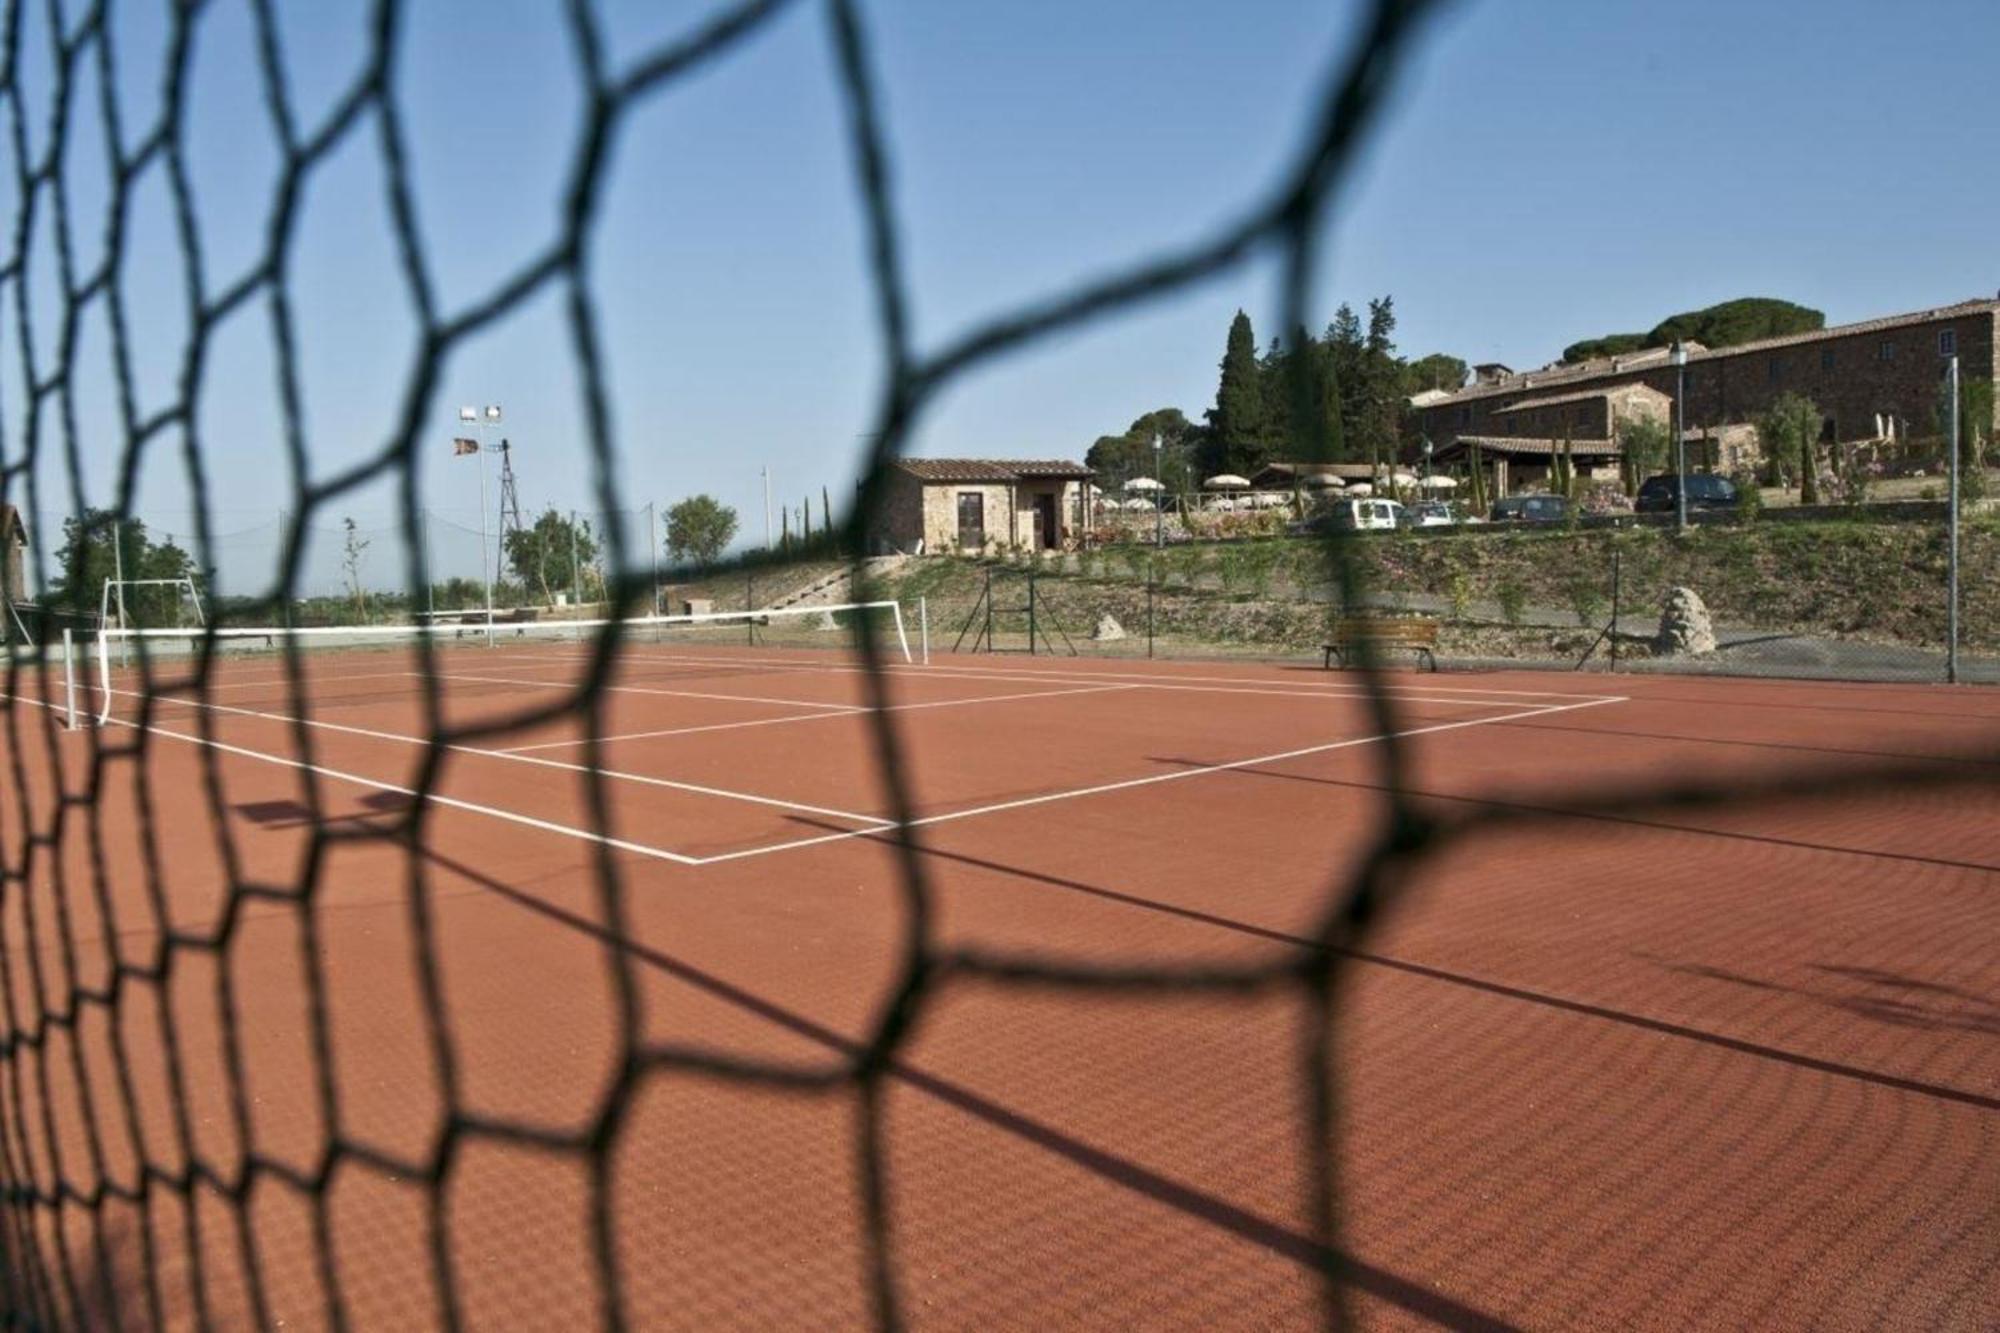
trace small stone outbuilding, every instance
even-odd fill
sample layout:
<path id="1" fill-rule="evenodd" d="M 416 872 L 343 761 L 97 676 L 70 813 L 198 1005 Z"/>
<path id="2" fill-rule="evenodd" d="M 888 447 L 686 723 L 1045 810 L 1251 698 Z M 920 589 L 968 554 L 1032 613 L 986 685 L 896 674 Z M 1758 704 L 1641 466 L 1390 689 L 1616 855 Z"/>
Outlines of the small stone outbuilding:
<path id="1" fill-rule="evenodd" d="M 1093 471 L 1082 464 L 1064 460 L 906 459 L 892 465 L 885 507 L 871 534 L 870 550 L 880 553 L 976 553 L 1007 549 L 1060 550 L 1079 545 L 1089 525 Z"/>

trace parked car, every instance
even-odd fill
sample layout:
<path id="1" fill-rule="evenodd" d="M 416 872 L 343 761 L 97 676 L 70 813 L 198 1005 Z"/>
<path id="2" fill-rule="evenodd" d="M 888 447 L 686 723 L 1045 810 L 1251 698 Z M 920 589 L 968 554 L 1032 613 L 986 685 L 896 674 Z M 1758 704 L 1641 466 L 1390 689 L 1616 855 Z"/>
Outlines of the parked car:
<path id="1" fill-rule="evenodd" d="M 1388 530 L 1410 525 L 1404 506 L 1395 500 L 1372 498 L 1353 498 L 1335 501 L 1329 515 L 1333 527 L 1342 530 Z"/>
<path id="2" fill-rule="evenodd" d="M 1411 506 L 1408 511 L 1410 526 L 1421 527 L 1455 526 L 1460 520 L 1451 505 L 1443 501 L 1424 501 Z"/>
<path id="3" fill-rule="evenodd" d="M 1492 506 L 1490 517 L 1493 522 L 1559 523 L 1569 520 L 1574 510 L 1574 503 L 1564 497 L 1551 495 L 1520 495 L 1500 499 Z"/>
<path id="4" fill-rule="evenodd" d="M 1687 507 L 1691 510 L 1729 509 L 1736 506 L 1740 499 L 1736 486 L 1728 478 L 1707 474 L 1694 474 L 1687 477 Z M 1637 513 L 1677 512 L 1679 503 L 1679 478 L 1673 474 L 1661 474 L 1646 479 L 1638 490 L 1634 507 Z"/>

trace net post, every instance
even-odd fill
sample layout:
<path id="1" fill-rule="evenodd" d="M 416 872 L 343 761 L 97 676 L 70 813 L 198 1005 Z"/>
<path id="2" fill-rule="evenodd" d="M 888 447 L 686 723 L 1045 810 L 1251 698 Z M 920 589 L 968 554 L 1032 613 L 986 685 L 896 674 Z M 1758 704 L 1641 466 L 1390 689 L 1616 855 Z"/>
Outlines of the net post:
<path id="1" fill-rule="evenodd" d="M 906 664 L 914 662 L 905 630 L 900 600 L 887 602 L 893 614 L 898 642 L 903 659 Z"/>
<path id="2" fill-rule="evenodd" d="M 100 625 L 98 636 L 98 670 L 101 700 L 100 711 L 97 718 L 97 725 L 101 727 L 109 725 L 113 703 L 110 669 L 110 657 L 107 631 Z"/>
<path id="3" fill-rule="evenodd" d="M 74 665 L 74 640 L 72 628 L 65 627 L 62 632 L 62 647 L 65 699 L 65 725 L 67 730 L 75 731 L 79 727 L 76 694 L 76 681 Z"/>
<path id="4" fill-rule="evenodd" d="M 930 665 L 930 642 L 927 605 L 927 596 L 919 596 L 919 607 L 920 636 L 922 656 L 922 664 L 926 666 Z"/>
<path id="5" fill-rule="evenodd" d="M 1946 682 L 1956 684 L 1959 679 L 1959 560 L 1961 473 L 1960 458 L 1959 358 L 1954 354 L 1947 363 L 1949 485 L 1947 527 L 1947 607 Z"/>

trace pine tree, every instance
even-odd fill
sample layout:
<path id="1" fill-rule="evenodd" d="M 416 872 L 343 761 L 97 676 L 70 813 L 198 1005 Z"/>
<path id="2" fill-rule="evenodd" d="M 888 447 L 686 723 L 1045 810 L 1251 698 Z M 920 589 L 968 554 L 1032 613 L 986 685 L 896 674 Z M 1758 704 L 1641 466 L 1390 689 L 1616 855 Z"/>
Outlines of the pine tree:
<path id="1" fill-rule="evenodd" d="M 1263 375 L 1250 318 L 1239 308 L 1231 324 L 1222 361 L 1215 407 L 1207 414 L 1211 429 L 1208 462 L 1211 472 L 1237 472 L 1246 475 L 1256 470 L 1265 460 L 1268 417 Z"/>

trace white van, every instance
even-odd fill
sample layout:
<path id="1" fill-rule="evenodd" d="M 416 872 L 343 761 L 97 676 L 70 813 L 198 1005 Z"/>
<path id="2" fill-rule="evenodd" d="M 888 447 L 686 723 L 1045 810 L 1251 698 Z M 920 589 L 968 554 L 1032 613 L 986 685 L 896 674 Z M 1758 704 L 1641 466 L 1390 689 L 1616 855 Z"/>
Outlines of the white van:
<path id="1" fill-rule="evenodd" d="M 1378 498 L 1354 498 L 1335 501 L 1332 507 L 1331 520 L 1334 527 L 1343 530 L 1391 530 L 1406 525 L 1407 520 L 1403 504 L 1393 500 Z"/>

